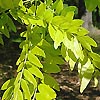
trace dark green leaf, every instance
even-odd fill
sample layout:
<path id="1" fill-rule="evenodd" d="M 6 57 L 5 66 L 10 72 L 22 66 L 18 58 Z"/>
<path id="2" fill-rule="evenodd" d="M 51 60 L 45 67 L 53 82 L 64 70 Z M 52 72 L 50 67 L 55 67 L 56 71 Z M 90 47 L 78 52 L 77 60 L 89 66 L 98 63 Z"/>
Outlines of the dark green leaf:
<path id="1" fill-rule="evenodd" d="M 98 3 L 98 0 L 85 0 L 85 4 L 86 8 L 90 11 L 93 11 L 96 7 Z"/>
<path id="2" fill-rule="evenodd" d="M 85 42 L 84 37 L 78 36 L 77 39 L 79 40 L 83 47 L 90 51 L 92 51 L 90 44 L 86 41 Z"/>
<path id="3" fill-rule="evenodd" d="M 99 61 L 95 61 L 93 60 L 92 62 L 95 67 L 99 69 L 100 69 L 100 62 Z"/>
<path id="4" fill-rule="evenodd" d="M 4 45 L 4 44 L 1 34 L 0 37 L 0 44 Z"/>
<path id="5" fill-rule="evenodd" d="M 87 53 L 89 54 L 91 58 L 95 61 L 99 61 L 100 57 L 100 55 L 96 53 L 92 52 Z"/>
<path id="6" fill-rule="evenodd" d="M 84 36 L 84 38 L 83 36 L 84 40 L 92 46 L 97 47 L 97 44 L 93 39 L 88 36 Z"/>
<path id="7" fill-rule="evenodd" d="M 61 15 L 66 16 L 68 12 L 73 12 L 77 9 L 76 8 L 75 6 L 68 6 L 66 7 L 62 10 Z"/>
<path id="8" fill-rule="evenodd" d="M 58 65 L 54 64 L 44 63 L 43 65 L 45 66 L 43 68 L 44 72 L 49 73 L 56 73 L 60 72 L 60 67 Z"/>
<path id="9" fill-rule="evenodd" d="M 10 9 L 14 8 L 13 3 L 13 1 L 11 0 L 6 0 L 6 2 L 2 0 L 0 0 L 1 4 L 0 6 L 5 9 Z"/>
<path id="10" fill-rule="evenodd" d="M 4 30 L 3 34 L 8 38 L 10 38 L 9 30 L 8 30 L 6 26 L 4 26 Z"/>
<path id="11" fill-rule="evenodd" d="M 52 88 L 56 89 L 56 90 L 60 91 L 59 85 L 55 79 L 49 75 L 48 74 L 44 74 L 44 83 L 48 85 Z"/>
<path id="12" fill-rule="evenodd" d="M 7 23 L 10 29 L 14 31 L 15 32 L 16 32 L 16 28 L 11 18 L 9 16 L 8 18 L 8 22 Z"/>
<path id="13" fill-rule="evenodd" d="M 46 3 L 48 6 L 52 4 L 52 0 L 46 0 Z"/>

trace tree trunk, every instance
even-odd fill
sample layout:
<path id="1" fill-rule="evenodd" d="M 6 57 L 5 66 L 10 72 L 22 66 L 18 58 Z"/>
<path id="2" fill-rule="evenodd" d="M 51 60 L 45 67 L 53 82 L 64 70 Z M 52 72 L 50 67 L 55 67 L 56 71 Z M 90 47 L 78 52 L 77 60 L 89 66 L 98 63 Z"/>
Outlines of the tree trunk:
<path id="1" fill-rule="evenodd" d="M 97 28 L 93 26 L 92 17 L 92 12 L 86 11 L 85 15 L 83 15 L 81 19 L 85 21 L 84 22 L 83 27 L 87 29 L 89 32 L 89 36 L 91 36 L 99 45 L 100 43 L 100 30 Z"/>

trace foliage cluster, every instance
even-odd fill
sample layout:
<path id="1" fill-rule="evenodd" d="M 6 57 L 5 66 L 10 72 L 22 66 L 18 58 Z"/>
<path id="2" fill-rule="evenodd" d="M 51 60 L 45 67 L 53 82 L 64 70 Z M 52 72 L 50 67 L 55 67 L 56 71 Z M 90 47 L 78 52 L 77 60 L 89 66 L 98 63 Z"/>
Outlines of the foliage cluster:
<path id="1" fill-rule="evenodd" d="M 27 3 L 29 1 L 15 0 L 9 0 L 3 1 L 5 0 L 0 0 L 0 43 L 4 45 L 2 38 L 2 34 L 9 38 L 10 37 L 9 32 L 12 31 L 16 32 L 16 28 L 12 20 L 9 16 L 8 13 L 16 20 L 26 25 L 26 31 L 23 32 L 19 35 L 24 38 L 24 41 L 22 41 L 19 47 L 23 50 L 22 51 L 18 60 L 15 65 L 18 65 L 17 73 L 18 72 L 17 76 L 14 78 L 9 80 L 4 83 L 1 89 L 6 90 L 3 95 L 2 100 L 53 100 L 56 98 L 56 94 L 54 90 L 58 90 L 59 92 L 59 85 L 56 81 L 50 74 L 53 73 L 57 73 L 61 70 L 60 69 L 59 65 L 64 64 L 64 60 L 65 61 L 69 62 L 70 66 L 70 69 L 73 70 L 76 63 L 78 64 L 78 70 L 81 84 L 80 91 L 81 93 L 84 90 L 90 81 L 93 76 L 96 80 L 96 77 L 100 74 L 98 70 L 99 68 L 100 70 L 100 61 L 97 60 L 100 59 L 100 55 L 97 54 L 93 52 L 91 47 L 97 47 L 97 45 L 95 41 L 87 35 L 89 33 L 86 29 L 82 27 L 83 21 L 79 19 L 73 19 L 75 10 L 76 10 L 76 7 L 63 5 L 63 1 L 61 0 L 56 0 L 53 4 L 52 0 L 46 0 L 43 2 L 39 0 L 32 0 Z M 86 5 L 90 11 L 91 9 L 95 7 L 90 3 L 92 2 L 88 3 L 89 0 L 86 0 Z M 88 5 L 91 4 L 91 7 Z M 95 0 L 90 0 L 93 1 Z"/>

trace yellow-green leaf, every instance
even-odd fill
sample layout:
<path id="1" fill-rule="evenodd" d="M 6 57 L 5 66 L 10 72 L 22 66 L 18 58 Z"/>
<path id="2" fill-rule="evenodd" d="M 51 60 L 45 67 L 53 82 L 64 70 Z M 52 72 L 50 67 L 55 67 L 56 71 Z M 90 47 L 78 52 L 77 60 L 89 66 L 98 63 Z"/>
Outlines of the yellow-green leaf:
<path id="1" fill-rule="evenodd" d="M 21 86 L 24 93 L 25 99 L 31 100 L 31 96 L 27 83 L 23 78 L 21 81 Z"/>
<path id="2" fill-rule="evenodd" d="M 56 94 L 54 90 L 52 88 L 51 89 L 49 85 L 44 84 L 40 84 L 38 87 L 39 92 L 43 95 L 44 98 L 49 98 L 46 100 L 51 100 L 55 98 L 56 98 Z"/>
<path id="3" fill-rule="evenodd" d="M 7 98 L 12 99 L 8 97 L 11 96 L 13 91 L 13 86 L 10 86 L 4 93 L 2 97 L 2 100 L 6 100 L 9 99 Z"/>
<path id="4" fill-rule="evenodd" d="M 38 7 L 36 11 L 36 15 L 40 18 L 42 17 L 46 9 L 46 5 L 43 3 L 41 3 Z"/>
<path id="5" fill-rule="evenodd" d="M 37 46 L 35 46 L 31 51 L 31 53 L 37 55 L 41 56 L 45 58 L 46 56 L 43 50 Z"/>
<path id="6" fill-rule="evenodd" d="M 24 69 L 24 76 L 28 81 L 34 85 L 34 87 L 37 87 L 37 83 L 35 78 L 34 77 L 28 70 Z"/>
<path id="7" fill-rule="evenodd" d="M 28 55 L 28 60 L 35 65 L 40 68 L 43 68 L 43 66 L 39 60 L 34 54 L 30 53 Z"/>
<path id="8" fill-rule="evenodd" d="M 51 22 L 53 17 L 53 11 L 52 11 L 48 9 L 49 10 L 46 10 L 44 14 L 44 18 L 47 22 Z"/>
<path id="9" fill-rule="evenodd" d="M 18 84 L 18 83 L 21 79 L 22 72 L 19 72 L 15 80 L 14 85 Z"/>
<path id="10" fill-rule="evenodd" d="M 23 95 L 21 90 L 18 90 L 18 99 L 16 100 L 23 100 Z"/>
<path id="11" fill-rule="evenodd" d="M 55 35 L 54 44 L 54 48 L 57 49 L 58 47 L 59 45 L 60 47 L 60 44 L 63 40 L 64 36 L 63 38 L 63 33 L 59 30 L 58 29 Z"/>
<path id="12" fill-rule="evenodd" d="M 24 66 L 24 62 L 22 62 L 18 67 L 17 72 L 21 71 Z"/>
<path id="13" fill-rule="evenodd" d="M 52 39 L 55 40 L 55 37 L 56 31 L 53 26 L 49 23 L 48 29 L 49 31 L 49 33 Z"/>
<path id="14" fill-rule="evenodd" d="M 11 78 L 13 79 L 8 80 L 2 85 L 1 90 L 5 90 L 5 89 L 9 88 L 9 87 L 14 85 L 15 78 Z"/>
<path id="15" fill-rule="evenodd" d="M 27 62 L 26 66 L 29 72 L 32 72 L 30 73 L 41 79 L 43 79 L 43 75 L 41 71 L 34 65 L 28 62 Z"/>

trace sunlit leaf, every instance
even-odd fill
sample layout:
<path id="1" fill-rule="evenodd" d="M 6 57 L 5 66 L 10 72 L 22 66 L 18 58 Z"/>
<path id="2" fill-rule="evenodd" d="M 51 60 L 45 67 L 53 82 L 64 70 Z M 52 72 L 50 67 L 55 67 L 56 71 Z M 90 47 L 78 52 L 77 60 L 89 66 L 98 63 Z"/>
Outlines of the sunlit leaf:
<path id="1" fill-rule="evenodd" d="M 52 25 L 50 23 L 48 27 L 49 33 L 50 35 L 53 40 L 55 40 L 55 37 L 56 31 Z"/>
<path id="2" fill-rule="evenodd" d="M 33 54 L 41 56 L 45 58 L 46 56 L 43 50 L 40 48 L 36 46 L 31 50 L 32 54 Z"/>
<path id="3" fill-rule="evenodd" d="M 83 65 L 82 64 L 81 74 L 83 75 L 88 68 L 91 64 L 91 62 L 89 58 L 88 57 L 88 61 Z"/>
<path id="4" fill-rule="evenodd" d="M 64 1 L 60 0 L 59 1 L 56 7 L 56 13 L 58 13 L 58 14 L 62 11 L 63 7 L 63 2 Z"/>
<path id="5" fill-rule="evenodd" d="M 32 5 L 28 10 L 28 13 L 34 14 L 36 9 L 36 6 Z"/>
<path id="6" fill-rule="evenodd" d="M 20 84 L 19 83 L 15 85 L 14 90 L 14 98 L 13 96 L 14 100 L 16 100 L 18 99 L 18 91 L 20 87 Z"/>
<path id="7" fill-rule="evenodd" d="M 25 99 L 31 100 L 31 96 L 27 83 L 23 78 L 21 81 L 21 86 L 23 91 L 25 95 Z"/>
<path id="8" fill-rule="evenodd" d="M 83 24 L 83 20 L 75 19 L 70 23 L 74 26 L 78 26 L 77 27 L 82 25 Z"/>
<path id="9" fill-rule="evenodd" d="M 78 32 L 74 33 L 80 36 L 83 36 L 88 34 L 90 32 L 88 30 L 82 27 L 81 26 L 78 30 Z"/>
<path id="10" fill-rule="evenodd" d="M 44 13 L 46 9 L 46 5 L 43 3 L 41 3 L 38 7 L 36 11 L 36 15 L 41 18 L 42 15 L 43 17 L 43 13 Z"/>
<path id="11" fill-rule="evenodd" d="M 39 78 L 43 79 L 43 75 L 41 71 L 34 65 L 28 62 L 27 62 L 26 66 L 29 72 L 31 72 L 31 74 L 32 74 Z"/>
<path id="12" fill-rule="evenodd" d="M 17 75 L 16 79 L 15 80 L 14 85 L 18 84 L 18 83 L 21 79 L 21 77 L 22 73 L 20 71 Z"/>
<path id="13" fill-rule="evenodd" d="M 75 66 L 75 64 L 76 62 L 71 59 L 69 59 L 69 61 L 70 69 L 73 70 Z"/>
<path id="14" fill-rule="evenodd" d="M 28 70 L 24 69 L 24 76 L 28 81 L 34 85 L 34 87 L 37 87 L 37 83 L 35 78 L 34 77 Z"/>
<path id="15" fill-rule="evenodd" d="M 21 71 L 24 66 L 24 62 L 22 62 L 18 67 L 17 72 Z"/>
<path id="16" fill-rule="evenodd" d="M 56 94 L 54 90 L 53 89 L 49 87 L 49 85 L 44 84 L 40 84 L 38 87 L 39 92 L 43 95 L 44 98 L 48 98 L 48 100 L 50 99 L 51 100 L 55 98 L 56 98 Z"/>
<path id="17" fill-rule="evenodd" d="M 8 97 L 11 97 L 13 89 L 13 87 L 11 85 L 4 93 L 2 99 L 3 100 L 7 100 L 8 98 L 11 99 Z"/>
<path id="18" fill-rule="evenodd" d="M 41 68 L 43 68 L 43 65 L 42 65 L 37 57 L 31 53 L 29 53 L 28 56 L 28 60 L 35 65 Z"/>
<path id="19" fill-rule="evenodd" d="M 70 11 L 70 13 L 69 11 L 65 17 L 67 20 L 67 21 L 71 22 L 74 16 L 74 12 L 72 11 Z"/>
<path id="20" fill-rule="evenodd" d="M 85 72 L 82 79 L 81 83 L 80 92 L 82 93 L 89 83 L 92 77 L 93 71 L 94 73 L 94 68 L 92 64 L 89 66 L 88 67 L 88 68 Z"/>
<path id="21" fill-rule="evenodd" d="M 10 87 L 11 86 L 15 85 L 14 84 L 15 79 L 13 78 L 9 80 L 8 80 L 2 85 L 1 90 L 4 90 Z"/>
<path id="22" fill-rule="evenodd" d="M 70 40 L 67 35 L 66 33 L 64 36 L 63 42 L 66 48 L 67 47 L 69 50 L 70 48 L 73 52 L 74 48 L 74 42 L 72 36 Z"/>
<path id="23" fill-rule="evenodd" d="M 34 25 L 42 26 L 45 27 L 43 20 L 38 19 L 40 20 L 33 19 L 29 19 L 29 22 Z"/>
<path id="24" fill-rule="evenodd" d="M 67 19 L 63 16 L 55 16 L 54 18 L 53 16 L 52 23 L 53 24 L 55 24 L 53 25 L 59 26 L 67 21 Z"/>
<path id="25" fill-rule="evenodd" d="M 53 17 L 53 12 L 50 10 L 46 10 L 44 14 L 44 18 L 47 22 L 51 22 Z"/>
<path id="26" fill-rule="evenodd" d="M 77 58 L 80 58 L 82 61 L 84 58 L 84 57 L 81 45 L 78 41 L 76 37 L 74 39 L 74 47 Z"/>
<path id="27" fill-rule="evenodd" d="M 55 49 L 57 49 L 59 45 L 60 47 L 60 44 L 63 40 L 63 33 L 59 30 L 58 29 L 55 35 L 54 46 Z"/>
<path id="28" fill-rule="evenodd" d="M 21 90 L 18 90 L 18 100 L 23 100 L 23 95 Z"/>

